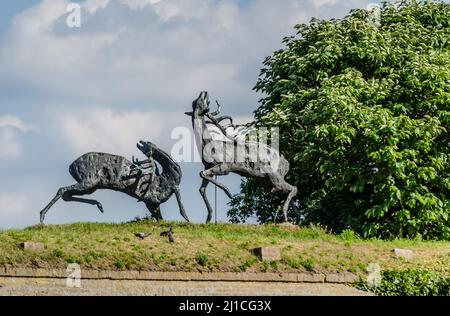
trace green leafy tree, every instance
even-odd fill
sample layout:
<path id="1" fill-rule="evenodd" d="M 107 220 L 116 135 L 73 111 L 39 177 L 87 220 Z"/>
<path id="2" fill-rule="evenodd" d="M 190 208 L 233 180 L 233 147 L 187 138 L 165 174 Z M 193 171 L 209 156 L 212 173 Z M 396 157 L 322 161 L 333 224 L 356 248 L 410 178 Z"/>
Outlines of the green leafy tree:
<path id="1" fill-rule="evenodd" d="M 449 129 L 450 111 L 450 5 L 442 1 L 401 1 L 394 4 L 384 3 L 381 8 L 380 21 L 374 20 L 373 13 L 366 10 L 353 10 L 345 18 L 338 20 L 312 20 L 309 25 L 296 25 L 297 35 L 284 38 L 285 48 L 266 59 L 255 89 L 266 95 L 255 114 L 258 124 L 267 127 L 276 126 L 280 128 L 280 149 L 291 163 L 290 181 L 299 186 L 298 207 L 304 222 L 320 223 L 338 231 L 350 228 L 367 237 L 397 237 L 450 238 L 450 188 Z M 237 223 L 243 221 L 255 215 L 260 222 L 277 221 L 276 214 L 281 198 L 273 195 L 252 180 L 242 182 L 242 192 L 231 201 L 230 218 Z"/>

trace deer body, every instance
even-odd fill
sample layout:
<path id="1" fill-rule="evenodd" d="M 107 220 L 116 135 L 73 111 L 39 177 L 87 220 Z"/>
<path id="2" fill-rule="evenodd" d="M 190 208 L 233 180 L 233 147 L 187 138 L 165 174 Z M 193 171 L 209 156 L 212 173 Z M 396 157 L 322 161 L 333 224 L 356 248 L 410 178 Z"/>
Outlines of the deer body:
<path id="1" fill-rule="evenodd" d="M 59 189 L 54 199 L 41 212 L 41 223 L 43 223 L 47 212 L 60 198 L 67 202 L 79 202 L 97 206 L 103 214 L 103 208 L 99 201 L 74 197 L 93 194 L 96 190 L 107 189 L 124 193 L 144 203 L 155 219 L 161 220 L 160 204 L 164 203 L 169 200 L 171 196 L 175 193 L 180 209 L 181 215 L 189 222 L 180 198 L 179 186 L 182 176 L 180 167 L 170 156 L 149 142 L 141 142 L 137 147 L 149 158 L 144 162 L 137 161 L 133 163 L 123 157 L 104 153 L 89 153 L 82 156 L 70 165 L 69 170 L 72 177 L 76 180 L 77 184 Z M 138 167 L 146 162 L 155 166 L 153 158 L 163 167 L 163 171 L 160 175 L 156 170 L 146 174 Z"/>
<path id="2" fill-rule="evenodd" d="M 137 178 L 128 177 L 133 169 L 133 163 L 123 157 L 104 153 L 96 153 L 94 152 L 83 155 L 71 164 L 69 168 L 69 172 L 74 179 L 79 183 L 85 184 L 89 186 L 95 186 L 100 189 L 122 190 L 127 188 L 131 188 L 133 184 L 137 183 Z"/>
<path id="3" fill-rule="evenodd" d="M 230 173 L 234 173 L 244 177 L 256 178 L 260 181 L 273 185 L 273 190 L 287 194 L 287 198 L 283 207 L 284 220 L 288 222 L 288 209 L 292 200 L 297 193 L 297 188 L 287 183 L 284 179 L 289 170 L 289 162 L 276 150 L 266 145 L 256 141 L 243 143 L 236 141 L 222 141 L 214 140 L 208 130 L 206 118 L 210 118 L 211 121 L 221 129 L 226 136 L 226 132 L 223 127 L 219 125 L 220 121 L 212 117 L 220 113 L 220 107 L 216 114 L 209 113 L 209 97 L 207 92 L 202 92 L 197 100 L 193 101 L 193 112 L 185 113 L 192 117 L 192 122 L 195 136 L 198 148 L 202 150 L 202 159 L 205 169 L 200 175 L 203 181 L 200 191 L 208 210 L 208 215 L 207 222 L 211 221 L 213 211 L 206 195 L 206 189 L 209 183 L 212 183 L 220 188 L 231 198 L 232 196 L 228 188 L 214 179 L 215 176 L 222 176 Z M 221 119 L 230 119 L 228 116 Z"/>

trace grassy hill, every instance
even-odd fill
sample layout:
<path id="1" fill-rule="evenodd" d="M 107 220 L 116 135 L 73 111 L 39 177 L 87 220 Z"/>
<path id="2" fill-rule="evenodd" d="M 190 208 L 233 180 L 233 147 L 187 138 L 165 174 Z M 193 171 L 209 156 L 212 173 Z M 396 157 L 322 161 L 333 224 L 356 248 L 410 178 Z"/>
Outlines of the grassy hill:
<path id="1" fill-rule="evenodd" d="M 107 224 L 83 223 L 70 225 L 34 227 L 23 230 L 12 230 L 0 232 L 0 266 L 47 268 L 60 268 L 65 269 L 68 263 L 80 263 L 84 269 L 107 270 L 181 271 L 276 272 L 364 272 L 368 263 L 378 263 L 384 269 L 393 268 L 398 270 L 424 268 L 450 276 L 450 246 L 448 242 L 429 242 L 405 240 L 384 241 L 378 240 L 362 240 L 350 232 L 335 236 L 318 227 L 291 229 L 273 225 L 260 226 L 248 225 L 199 225 L 172 223 L 157 223 L 146 221 L 122 224 Z M 259 246 L 279 246 L 282 250 L 282 261 L 261 263 L 249 250 Z M 43 242 L 47 248 L 41 252 L 28 252 L 21 249 L 20 244 L 25 241 Z M 395 256 L 392 251 L 395 248 L 408 248 L 414 251 L 415 257 L 410 261 Z M 167 239 L 158 235 L 172 225 L 174 228 L 176 243 L 170 244 Z M 151 233 L 149 238 L 142 241 L 133 235 L 138 232 Z"/>

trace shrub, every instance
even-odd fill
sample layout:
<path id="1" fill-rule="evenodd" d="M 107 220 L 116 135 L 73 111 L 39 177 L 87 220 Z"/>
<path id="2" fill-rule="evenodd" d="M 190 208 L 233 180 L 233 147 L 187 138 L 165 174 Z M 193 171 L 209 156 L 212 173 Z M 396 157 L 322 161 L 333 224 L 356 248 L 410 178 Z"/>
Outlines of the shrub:
<path id="1" fill-rule="evenodd" d="M 258 260 L 256 258 L 252 258 L 247 260 L 242 264 L 239 266 L 239 270 L 244 272 L 253 266 Z"/>
<path id="2" fill-rule="evenodd" d="M 354 241 L 360 239 L 360 238 L 357 233 L 356 233 L 352 230 L 347 229 L 345 230 L 339 234 L 339 237 L 344 240 L 349 241 Z"/>
<path id="3" fill-rule="evenodd" d="M 196 256 L 196 262 L 200 265 L 204 267 L 206 267 L 208 266 L 210 262 L 209 258 L 206 254 L 199 252 Z"/>
<path id="4" fill-rule="evenodd" d="M 57 258 L 61 258 L 65 257 L 65 255 L 64 251 L 59 249 L 54 249 L 56 250 L 53 250 L 52 254 Z"/>
<path id="5" fill-rule="evenodd" d="M 382 296 L 450 296 L 450 277 L 439 275 L 438 273 L 426 270 L 410 270 L 412 269 L 403 271 L 389 270 L 382 272 L 382 280 L 380 286 L 372 287 L 365 282 L 361 282 L 356 286 L 363 290 L 369 291 Z"/>
<path id="6" fill-rule="evenodd" d="M 301 262 L 301 263 L 306 270 L 312 272 L 314 271 L 314 263 L 313 259 L 309 258 L 305 260 Z"/>

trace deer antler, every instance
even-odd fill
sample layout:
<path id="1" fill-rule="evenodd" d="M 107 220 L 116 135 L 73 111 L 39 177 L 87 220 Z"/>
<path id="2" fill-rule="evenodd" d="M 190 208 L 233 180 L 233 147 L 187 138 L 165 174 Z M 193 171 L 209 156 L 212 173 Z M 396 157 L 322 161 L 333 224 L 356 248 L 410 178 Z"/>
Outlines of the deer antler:
<path id="1" fill-rule="evenodd" d="M 138 158 L 135 158 L 135 156 L 132 156 L 132 160 L 133 164 L 138 165 L 140 164 L 140 162 Z"/>
<path id="2" fill-rule="evenodd" d="M 218 108 L 215 112 L 211 113 L 210 114 L 210 115 L 215 116 L 219 115 L 221 111 L 222 107 L 218 101 L 216 99 L 216 103 L 218 107 Z"/>
<path id="3" fill-rule="evenodd" d="M 206 114 L 206 116 L 211 122 L 206 121 L 206 124 L 213 125 L 214 125 L 220 129 L 224 136 L 235 143 L 238 141 L 235 137 L 231 136 L 227 133 L 227 129 L 231 127 L 239 133 L 240 133 L 253 126 L 257 123 L 256 122 L 252 122 L 244 125 L 234 125 L 233 118 L 229 116 L 225 116 L 217 118 L 215 116 L 219 115 L 222 107 L 218 101 L 216 99 L 216 103 L 218 107 L 218 108 L 215 112 L 209 113 Z M 221 124 L 220 123 L 225 120 L 230 120 L 230 124 L 225 126 Z"/>

